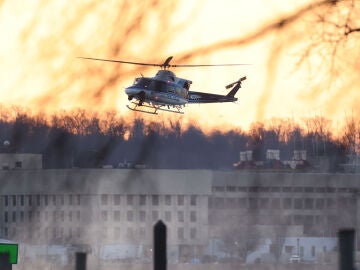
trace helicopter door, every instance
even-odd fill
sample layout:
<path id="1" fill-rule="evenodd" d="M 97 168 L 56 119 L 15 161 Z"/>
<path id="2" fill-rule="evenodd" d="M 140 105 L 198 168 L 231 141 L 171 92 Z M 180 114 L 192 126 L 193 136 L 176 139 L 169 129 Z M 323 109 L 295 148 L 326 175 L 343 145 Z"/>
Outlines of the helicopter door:
<path id="1" fill-rule="evenodd" d="M 170 93 L 175 93 L 175 90 L 173 86 L 168 86 L 167 92 Z"/>

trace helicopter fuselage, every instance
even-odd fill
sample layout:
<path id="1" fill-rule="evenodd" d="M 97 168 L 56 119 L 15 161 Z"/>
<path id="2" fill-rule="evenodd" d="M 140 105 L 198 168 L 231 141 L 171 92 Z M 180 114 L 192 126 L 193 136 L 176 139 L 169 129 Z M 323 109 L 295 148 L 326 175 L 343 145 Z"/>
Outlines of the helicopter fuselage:
<path id="1" fill-rule="evenodd" d="M 150 78 L 144 77 L 136 78 L 133 85 L 125 89 L 125 93 L 128 95 L 128 99 L 131 100 L 134 98 L 140 101 L 140 103 L 145 102 L 156 104 L 171 105 L 184 105 L 188 103 L 188 88 L 192 82 L 187 80 L 176 77 L 171 71 L 165 70 L 159 70 L 155 77 Z"/>

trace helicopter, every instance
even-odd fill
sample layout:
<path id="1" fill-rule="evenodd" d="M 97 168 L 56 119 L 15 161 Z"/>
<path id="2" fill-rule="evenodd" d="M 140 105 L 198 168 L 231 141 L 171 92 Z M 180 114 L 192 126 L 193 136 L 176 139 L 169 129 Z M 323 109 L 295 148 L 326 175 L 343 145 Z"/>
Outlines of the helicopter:
<path id="1" fill-rule="evenodd" d="M 154 77 L 145 77 L 143 76 L 135 78 L 133 85 L 125 88 L 125 92 L 132 105 L 127 105 L 128 109 L 141 112 L 156 114 L 159 110 L 183 114 L 182 108 L 187 104 L 212 103 L 234 102 L 238 100 L 235 95 L 240 88 L 242 81 L 246 80 L 246 76 L 242 77 L 238 80 L 225 86 L 226 89 L 231 89 L 226 95 L 222 95 L 195 91 L 190 91 L 191 80 L 178 77 L 168 68 L 181 67 L 198 67 L 221 66 L 230 66 L 247 65 L 245 64 L 220 64 L 180 65 L 169 64 L 174 56 L 170 56 L 162 64 L 150 63 L 146 63 L 107 59 L 84 57 L 78 57 L 83 59 L 118 63 L 145 66 L 155 66 L 160 68 Z"/>

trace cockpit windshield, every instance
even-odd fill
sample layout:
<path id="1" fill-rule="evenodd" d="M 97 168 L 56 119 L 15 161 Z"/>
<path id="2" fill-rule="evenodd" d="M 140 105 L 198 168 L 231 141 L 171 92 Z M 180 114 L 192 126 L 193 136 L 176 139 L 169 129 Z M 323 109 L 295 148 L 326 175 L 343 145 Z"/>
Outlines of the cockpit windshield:
<path id="1" fill-rule="evenodd" d="M 167 83 L 163 81 L 156 80 L 147 78 L 137 78 L 134 83 L 134 86 L 138 86 L 144 88 L 146 88 L 153 91 L 162 92 L 167 92 Z"/>
<path id="2" fill-rule="evenodd" d="M 148 78 L 136 78 L 134 82 L 134 86 L 135 86 L 147 89 L 152 91 L 161 92 L 174 93 L 181 97 L 186 98 L 187 96 L 187 89 L 184 88 L 172 83 L 168 83 L 164 81 L 157 80 Z"/>

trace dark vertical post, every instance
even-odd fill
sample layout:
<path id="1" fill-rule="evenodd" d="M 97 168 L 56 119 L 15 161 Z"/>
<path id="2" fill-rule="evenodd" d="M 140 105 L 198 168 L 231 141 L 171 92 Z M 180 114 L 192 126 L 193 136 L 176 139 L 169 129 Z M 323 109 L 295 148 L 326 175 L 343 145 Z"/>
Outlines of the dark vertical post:
<path id="1" fill-rule="evenodd" d="M 84 252 L 76 252 L 76 257 L 75 270 L 86 270 L 86 253 Z"/>
<path id="2" fill-rule="evenodd" d="M 160 219 L 154 226 L 154 258 L 153 256 L 154 264 L 154 270 L 166 270 L 167 268 L 167 261 L 166 240 L 166 226 Z"/>
<path id="3" fill-rule="evenodd" d="M 12 270 L 12 264 L 10 262 L 10 254 L 8 253 L 0 253 L 0 269 L 3 270 Z"/>
<path id="4" fill-rule="evenodd" d="M 354 268 L 354 237 L 355 233 L 354 229 L 342 229 L 338 231 L 339 245 L 339 270 L 353 270 Z"/>

